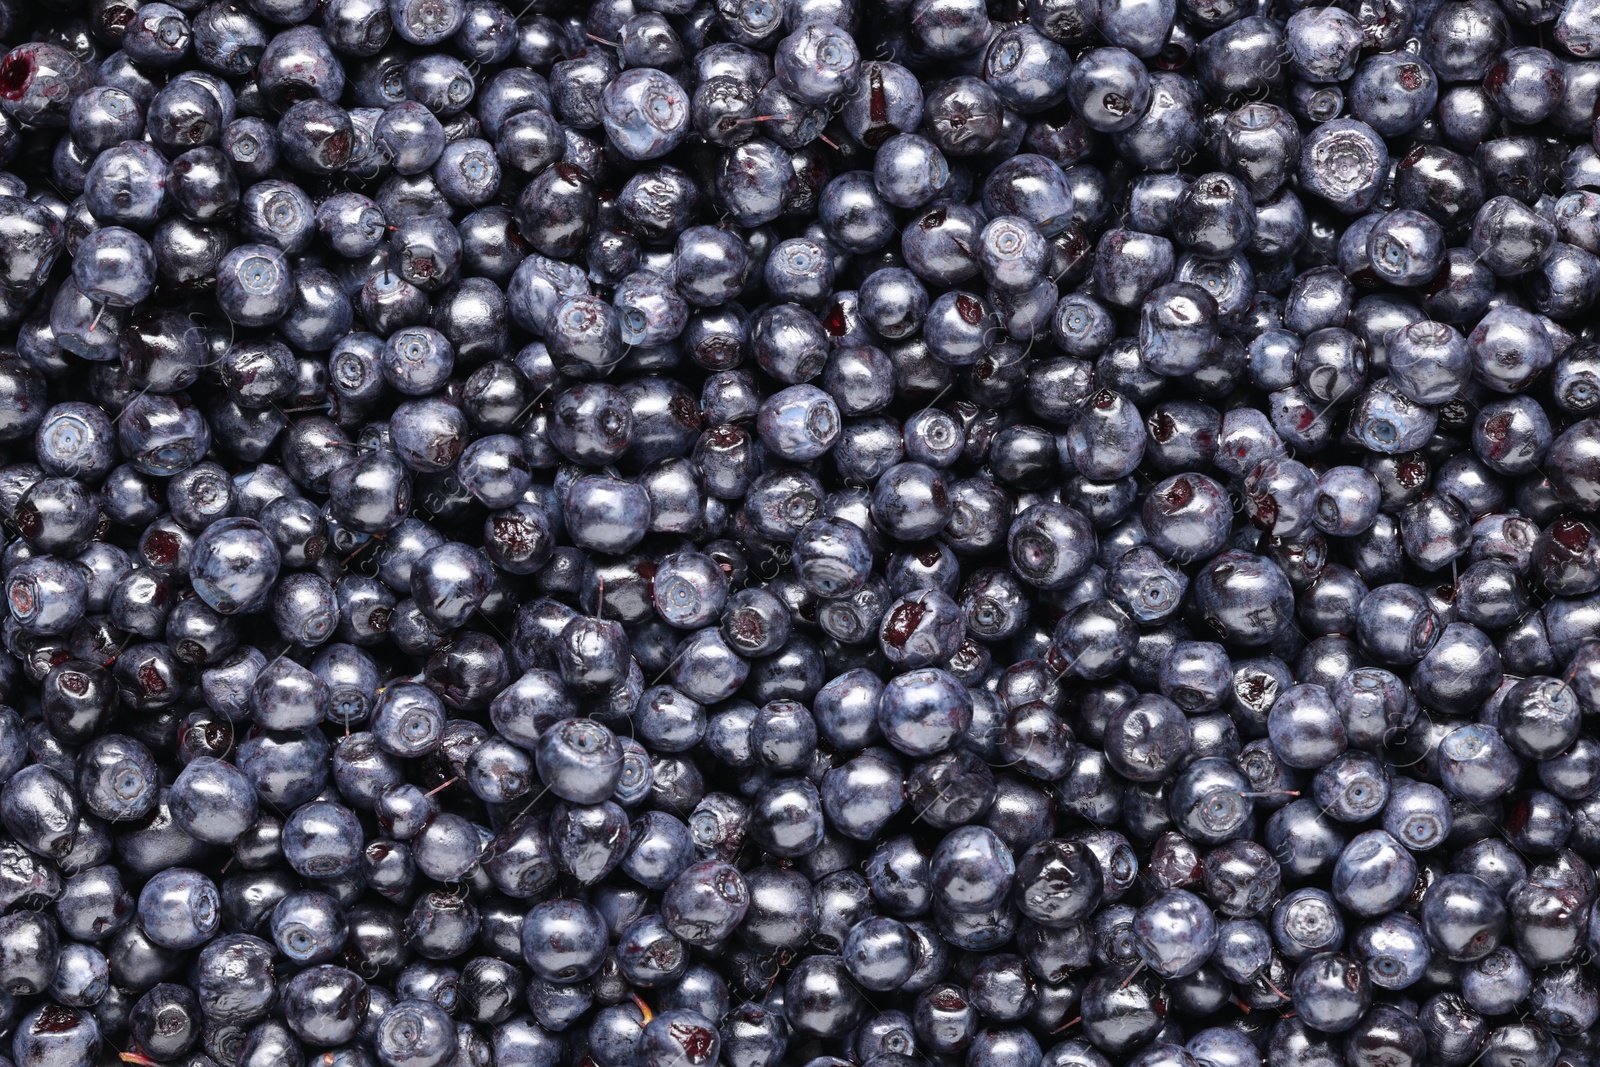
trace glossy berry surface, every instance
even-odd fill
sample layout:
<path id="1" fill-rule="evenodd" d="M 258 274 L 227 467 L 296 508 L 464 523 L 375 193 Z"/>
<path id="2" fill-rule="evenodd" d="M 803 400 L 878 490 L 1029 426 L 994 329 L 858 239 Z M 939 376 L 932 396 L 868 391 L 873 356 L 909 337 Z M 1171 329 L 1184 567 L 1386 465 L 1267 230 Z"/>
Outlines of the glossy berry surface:
<path id="1" fill-rule="evenodd" d="M 1593 1067 L 1599 1010 L 1600 739 L 1600 221 L 1596 0 L 1366 0 L 1329 6 L 1206 0 L 549 0 L 218 0 L 0 3 L 0 1067 L 1215 1067 Z"/>

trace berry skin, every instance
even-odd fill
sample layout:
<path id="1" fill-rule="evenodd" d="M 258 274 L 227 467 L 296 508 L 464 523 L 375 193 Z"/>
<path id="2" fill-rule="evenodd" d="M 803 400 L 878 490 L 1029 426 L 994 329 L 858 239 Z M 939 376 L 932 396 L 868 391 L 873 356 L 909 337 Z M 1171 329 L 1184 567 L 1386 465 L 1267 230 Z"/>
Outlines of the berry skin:
<path id="1" fill-rule="evenodd" d="M 1235 0 L 885 0 L 607 0 L 521 12 L 499 0 L 96 1 L 83 18 L 30 20 L 1 5 L 0 238 L 0 592 L 0 989 L 4 1067 L 140 1062 L 251 1067 L 552 1067 L 568 1053 L 597 1067 L 951 1067 L 1552 1067 L 1600 1021 L 1592 864 L 1600 835 L 1600 351 L 1590 326 L 1600 294 L 1599 18 L 1591 3 L 1360 3 L 1260 12 Z"/>

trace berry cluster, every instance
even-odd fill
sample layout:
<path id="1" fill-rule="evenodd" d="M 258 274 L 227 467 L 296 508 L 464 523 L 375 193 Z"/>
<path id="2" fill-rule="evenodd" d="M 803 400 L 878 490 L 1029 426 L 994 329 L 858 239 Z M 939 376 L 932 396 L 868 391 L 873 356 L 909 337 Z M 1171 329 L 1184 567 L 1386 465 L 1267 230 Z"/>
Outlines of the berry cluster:
<path id="1" fill-rule="evenodd" d="M 0 595 L 0 1067 L 1600 1067 L 1600 265 L 1600 0 L 529 0 L 0 0 L 0 294 Z"/>

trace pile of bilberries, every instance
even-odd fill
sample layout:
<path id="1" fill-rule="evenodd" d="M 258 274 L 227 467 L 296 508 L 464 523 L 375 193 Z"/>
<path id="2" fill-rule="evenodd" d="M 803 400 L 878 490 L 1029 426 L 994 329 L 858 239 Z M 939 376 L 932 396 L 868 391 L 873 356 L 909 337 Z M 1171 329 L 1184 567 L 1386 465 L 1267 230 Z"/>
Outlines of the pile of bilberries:
<path id="1" fill-rule="evenodd" d="M 0 569 L 0 1067 L 1600 1067 L 1600 105 L 1600 0 L 528 0 L 5 0 L 0 4 Z"/>

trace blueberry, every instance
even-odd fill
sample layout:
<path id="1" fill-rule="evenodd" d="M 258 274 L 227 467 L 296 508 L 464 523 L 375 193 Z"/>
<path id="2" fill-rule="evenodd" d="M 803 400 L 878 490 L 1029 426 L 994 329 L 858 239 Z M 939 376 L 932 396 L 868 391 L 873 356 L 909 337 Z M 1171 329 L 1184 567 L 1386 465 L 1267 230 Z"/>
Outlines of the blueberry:
<path id="1" fill-rule="evenodd" d="M 1141 908 L 1135 918 L 1133 926 L 1135 945 L 1141 958 L 1163 977 L 1176 978 L 1191 974 L 1215 951 L 1218 935 L 1215 917 L 1199 897 L 1183 890 L 1171 890 Z"/>
<path id="2" fill-rule="evenodd" d="M 1370 1003 L 1371 990 L 1365 971 L 1357 960 L 1338 952 L 1325 952 L 1314 956 L 1301 963 L 1294 974 L 1292 992 L 1295 1007 L 1308 1026 L 1324 1032 L 1337 1033 L 1345 1031 L 1356 1025 Z"/>
<path id="3" fill-rule="evenodd" d="M 220 902 L 215 885 L 199 872 L 183 868 L 174 868 L 162 872 L 149 881 L 139 895 L 138 912 L 141 927 L 152 941 L 165 948 L 176 949 L 194 948 L 204 943 L 217 929 L 220 922 Z"/>
<path id="4" fill-rule="evenodd" d="M 1449 874 L 1438 879 L 1429 887 L 1423 899 L 1420 918 L 1430 945 L 1447 958 L 1460 961 L 1478 960 L 1492 953 L 1505 933 L 1506 917 L 1505 906 L 1497 895 L 1477 877 L 1465 874 Z"/>
<path id="5" fill-rule="evenodd" d="M 595 803 L 610 796 L 622 772 L 621 752 L 615 736 L 601 724 L 587 720 L 571 719 L 554 725 L 542 733 L 536 753 L 540 776 L 559 796 L 577 803 Z"/>

